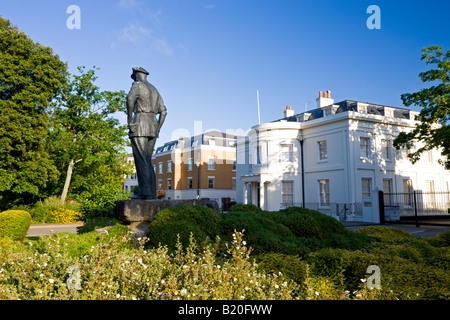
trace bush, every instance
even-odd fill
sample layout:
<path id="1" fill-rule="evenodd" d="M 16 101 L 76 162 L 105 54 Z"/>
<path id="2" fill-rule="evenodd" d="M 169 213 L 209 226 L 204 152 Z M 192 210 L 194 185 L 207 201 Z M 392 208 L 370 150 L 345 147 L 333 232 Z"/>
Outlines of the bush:
<path id="1" fill-rule="evenodd" d="M 251 212 L 258 213 L 263 211 L 257 206 L 253 204 L 234 204 L 229 208 L 228 212 Z"/>
<path id="2" fill-rule="evenodd" d="M 51 212 L 52 221 L 55 223 L 60 224 L 65 224 L 74 223 L 81 220 L 81 213 L 73 210 L 62 208 L 57 209 Z"/>
<path id="3" fill-rule="evenodd" d="M 173 249 L 175 246 L 179 235 L 181 244 L 185 245 L 189 244 L 189 240 L 191 233 L 197 243 L 201 243 L 208 237 L 213 240 L 220 232 L 219 225 L 221 220 L 217 213 L 212 209 L 201 205 L 190 206 L 184 205 L 177 205 L 177 206 L 165 209 L 156 214 L 147 231 L 147 237 L 149 238 L 148 245 L 153 246 L 158 246 L 159 244 L 166 245 Z"/>
<path id="4" fill-rule="evenodd" d="M 201 205 L 190 206 L 184 205 L 179 205 L 162 210 L 156 214 L 150 226 L 153 227 L 178 221 L 186 221 L 196 225 L 212 239 L 213 239 L 220 233 L 219 224 L 221 220 L 219 215 L 212 209 Z"/>
<path id="5" fill-rule="evenodd" d="M 64 204 L 61 203 L 60 198 L 56 197 L 50 197 L 43 201 L 39 201 L 32 206 L 28 211 L 32 217 L 34 223 L 56 223 L 52 216 L 52 212 L 56 211 L 60 209 L 66 209 L 78 212 L 80 211 L 80 204 L 77 202 L 72 200 L 68 201 Z"/>
<path id="6" fill-rule="evenodd" d="M 289 228 L 294 235 L 298 237 L 311 238 L 322 238 L 322 231 L 319 224 L 313 216 L 303 213 L 280 211 L 282 212 L 273 212 L 267 213 L 264 215 L 276 222 L 280 223 L 284 225 Z"/>
<path id="7" fill-rule="evenodd" d="M 334 218 L 326 215 L 317 211 L 305 208 L 297 207 L 291 207 L 284 209 L 280 210 L 280 213 L 286 214 L 287 216 L 292 215 L 305 215 L 310 217 L 313 219 L 320 229 L 322 234 L 322 237 L 326 237 L 334 233 L 344 233 L 346 230 L 343 224 Z"/>
<path id="8" fill-rule="evenodd" d="M 117 224 L 121 224 L 120 221 L 115 218 L 105 217 L 98 217 L 96 218 L 92 218 L 88 219 L 84 222 L 82 226 L 77 227 L 77 233 L 80 234 L 90 232 L 96 230 L 94 229 L 102 228 L 108 226 L 113 226 Z"/>
<path id="9" fill-rule="evenodd" d="M 26 211 L 18 210 L 11 210 L 0 213 L 0 237 L 8 237 L 14 240 L 22 241 L 25 237 L 31 223 L 31 218 L 30 214 Z"/>
<path id="10" fill-rule="evenodd" d="M 174 250 L 176 247 L 178 240 L 183 247 L 187 247 L 189 244 L 191 236 L 196 243 L 201 243 L 205 241 L 208 236 L 205 232 L 200 229 L 198 225 L 188 221 L 175 221 L 165 224 L 161 224 L 156 226 L 152 226 L 148 228 L 147 235 L 148 239 L 147 246 L 156 247 L 163 245 L 168 247 L 169 249 Z"/>
<path id="11" fill-rule="evenodd" d="M 303 285 L 306 275 L 306 262 L 298 256 L 294 255 L 287 255 L 276 253 L 268 253 L 254 256 L 256 262 L 258 266 L 258 270 L 277 275 L 281 274 L 282 276 L 295 282 L 300 285 Z"/>
<path id="12" fill-rule="evenodd" d="M 248 243 L 253 249 L 255 254 L 271 252 L 276 252 L 286 254 L 304 254 L 306 249 L 299 242 L 292 232 L 285 226 L 270 219 L 263 215 L 257 213 L 236 211 L 238 212 L 230 212 L 222 214 L 221 233 L 225 236 L 229 238 L 232 233 L 236 230 L 245 230 L 245 238 Z"/>

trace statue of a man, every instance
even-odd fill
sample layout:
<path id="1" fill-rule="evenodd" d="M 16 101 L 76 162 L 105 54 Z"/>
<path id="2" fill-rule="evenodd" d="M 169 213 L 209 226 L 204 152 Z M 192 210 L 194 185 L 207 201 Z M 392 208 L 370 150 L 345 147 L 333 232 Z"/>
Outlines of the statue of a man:
<path id="1" fill-rule="evenodd" d="M 166 116 L 167 112 L 162 99 L 159 93 L 155 87 L 147 81 L 148 72 L 141 67 L 134 67 L 131 77 L 134 81 L 130 90 L 127 96 L 127 108 L 129 135 L 132 147 L 139 187 L 139 198 L 144 199 L 156 199 L 156 178 L 154 169 L 151 160 L 156 140 Z M 155 116 L 159 114 L 158 120 Z"/>

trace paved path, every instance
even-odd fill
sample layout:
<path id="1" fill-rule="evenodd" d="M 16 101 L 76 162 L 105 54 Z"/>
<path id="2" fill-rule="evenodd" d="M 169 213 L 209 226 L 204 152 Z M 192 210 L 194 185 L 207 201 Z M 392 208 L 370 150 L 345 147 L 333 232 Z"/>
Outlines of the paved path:
<path id="1" fill-rule="evenodd" d="M 84 225 L 82 221 L 77 223 L 67 224 L 32 224 L 29 229 L 27 235 L 28 236 L 36 236 L 47 235 L 53 233 L 69 232 L 73 233 L 77 233 L 76 227 Z"/>

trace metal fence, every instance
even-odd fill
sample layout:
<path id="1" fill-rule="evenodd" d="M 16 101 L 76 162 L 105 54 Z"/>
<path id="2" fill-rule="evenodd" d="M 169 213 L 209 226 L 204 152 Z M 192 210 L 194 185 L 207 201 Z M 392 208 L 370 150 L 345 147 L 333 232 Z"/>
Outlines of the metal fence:
<path id="1" fill-rule="evenodd" d="M 450 205 L 450 192 L 430 192 L 414 191 L 410 193 L 383 193 L 383 200 L 385 208 L 397 208 L 400 217 L 417 216 L 448 216 Z"/>
<path id="2" fill-rule="evenodd" d="M 415 221 L 416 226 L 422 224 L 437 225 L 441 226 L 450 224 L 450 192 L 431 192 L 415 191 L 408 193 L 384 193 L 380 191 L 380 218 L 381 222 L 402 222 Z"/>

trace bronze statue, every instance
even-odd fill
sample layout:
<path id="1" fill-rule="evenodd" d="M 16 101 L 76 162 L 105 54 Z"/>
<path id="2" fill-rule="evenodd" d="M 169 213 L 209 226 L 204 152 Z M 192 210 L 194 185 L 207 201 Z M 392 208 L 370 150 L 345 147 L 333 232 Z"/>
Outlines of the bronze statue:
<path id="1" fill-rule="evenodd" d="M 166 116 L 167 112 L 161 96 L 155 87 L 147 81 L 148 72 L 141 67 L 134 67 L 131 77 L 134 81 L 130 90 L 127 96 L 127 109 L 129 133 L 134 159 L 138 181 L 139 189 L 139 198 L 144 199 L 156 199 L 156 178 L 154 169 L 151 160 L 156 140 Z M 159 114 L 159 118 L 155 117 Z"/>

